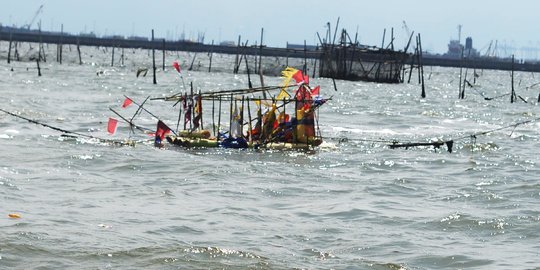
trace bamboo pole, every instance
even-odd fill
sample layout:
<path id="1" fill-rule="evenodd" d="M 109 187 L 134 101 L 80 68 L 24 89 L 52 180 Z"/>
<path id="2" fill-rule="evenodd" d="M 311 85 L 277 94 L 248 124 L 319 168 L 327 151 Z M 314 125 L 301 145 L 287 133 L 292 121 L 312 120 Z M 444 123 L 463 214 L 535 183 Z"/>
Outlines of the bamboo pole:
<path id="1" fill-rule="evenodd" d="M 253 140 L 252 135 L 252 120 L 250 106 L 250 102 L 248 98 L 247 102 L 248 118 L 248 130 L 249 130 L 247 134 L 249 134 L 249 141 L 251 144 Z"/>
<path id="2" fill-rule="evenodd" d="M 11 56 L 12 40 L 12 30 L 10 30 L 9 46 L 8 51 L 7 63 L 10 64 L 11 60 Z"/>
<path id="3" fill-rule="evenodd" d="M 209 59 L 209 66 L 208 70 L 209 74 L 211 72 L 212 62 L 213 51 L 214 45 L 214 40 L 212 40 L 211 49 L 210 48 Z"/>
<path id="4" fill-rule="evenodd" d="M 410 69 L 408 78 L 408 82 L 406 83 L 410 83 L 413 71 L 413 70 L 417 57 L 416 57 L 418 53 L 418 47 L 416 47 L 415 50 L 415 52 L 412 58 L 411 65 L 410 64 Z"/>
<path id="5" fill-rule="evenodd" d="M 261 35 L 259 51 L 259 64 L 258 69 L 257 69 L 259 74 L 261 74 L 261 81 L 262 81 L 262 60 L 263 46 L 263 42 L 264 28 L 261 28 Z M 262 82 L 261 82 L 261 85 L 265 85 Z"/>
<path id="6" fill-rule="evenodd" d="M 240 52 L 241 41 L 241 37 L 239 34 L 238 38 L 237 47 L 237 51 L 235 59 L 235 65 L 233 70 L 233 74 L 237 74 L 240 64 L 241 60 L 239 56 Z"/>
<path id="7" fill-rule="evenodd" d="M 111 67 L 115 66 L 114 65 L 114 59 L 115 45 L 113 45 L 112 48 L 112 54 L 111 63 Z"/>
<path id="8" fill-rule="evenodd" d="M 166 64 L 165 63 L 166 59 L 165 58 L 165 39 L 163 39 L 162 42 L 162 70 L 165 71 Z"/>
<path id="9" fill-rule="evenodd" d="M 62 59 L 63 43 L 62 45 L 63 41 L 63 24 L 61 24 L 61 34 L 59 42 L 59 63 L 62 64 Z"/>
<path id="10" fill-rule="evenodd" d="M 182 104 L 180 104 L 179 107 L 179 111 L 177 123 L 176 129 L 179 134 L 179 124 L 181 120 L 182 110 Z M 180 99 L 177 103 L 181 101 Z"/>
<path id="11" fill-rule="evenodd" d="M 264 28 L 261 28 L 261 38 L 260 43 L 259 60 L 259 67 L 258 71 L 260 79 L 261 85 L 263 88 L 264 86 L 264 80 L 263 75 L 262 60 L 263 44 L 263 40 Z M 265 95 L 266 96 L 265 92 L 263 92 Z"/>
<path id="12" fill-rule="evenodd" d="M 40 58 L 36 59 L 38 74 L 38 76 L 42 76 L 40 67 L 39 62 L 40 60 L 38 59 Z"/>
<path id="13" fill-rule="evenodd" d="M 200 105 L 199 107 L 200 121 L 199 119 L 200 123 L 200 130 L 203 130 L 204 129 L 203 122 L 203 116 L 202 99 L 201 92 L 200 89 L 198 93 L 199 95 L 197 99 L 199 100 L 200 99 L 201 101 L 199 105 Z"/>
<path id="14" fill-rule="evenodd" d="M 77 38 L 77 48 L 79 60 L 79 64 L 82 65 L 82 59 L 81 55 L 80 46 L 79 38 Z"/>
<path id="15" fill-rule="evenodd" d="M 156 75 L 156 71 L 155 56 L 155 52 L 154 35 L 154 30 L 153 28 L 151 32 L 152 48 L 152 54 L 153 72 L 153 84 L 157 84 Z"/>
<path id="16" fill-rule="evenodd" d="M 193 83 L 191 80 L 190 85 L 190 98 L 189 96 L 190 105 L 188 105 L 188 108 L 190 116 L 189 130 L 191 131 L 193 127 L 194 112 L 194 108 L 193 91 Z"/>
<path id="17" fill-rule="evenodd" d="M 418 84 L 421 84 L 421 65 L 420 60 L 421 52 L 419 36 L 417 35 L 416 39 L 417 49 L 417 56 L 416 54 L 418 64 L 417 69 L 418 67 Z"/>
<path id="18" fill-rule="evenodd" d="M 286 61 L 286 67 L 290 66 L 289 65 L 289 51 L 287 48 Z"/>
<path id="19" fill-rule="evenodd" d="M 425 87 L 424 78 L 423 58 L 421 36 L 419 32 L 418 37 L 419 45 L 418 43 L 419 49 L 419 65 L 421 76 L 421 84 L 422 90 L 421 97 L 424 98 L 426 97 Z M 392 29 L 392 34 L 393 32 L 393 27 Z M 393 48 L 392 49 L 393 51 Z"/>
<path id="20" fill-rule="evenodd" d="M 185 94 L 184 92 L 184 101 L 186 105 L 184 114 L 184 117 L 183 130 L 186 130 L 187 126 L 186 128 L 186 118 L 188 114 L 189 109 L 188 105 L 187 94 L 187 90 Z"/>
<path id="21" fill-rule="evenodd" d="M 386 28 L 384 28 L 382 40 L 381 49 L 385 48 L 384 47 L 385 41 L 386 32 Z"/>
<path id="22" fill-rule="evenodd" d="M 464 93 L 462 91 L 462 79 L 463 61 L 463 57 L 464 53 L 462 49 L 461 56 L 460 66 L 459 83 L 459 95 L 458 95 L 460 99 L 463 99 L 464 97 Z"/>
<path id="23" fill-rule="evenodd" d="M 215 114 L 215 99 L 212 99 L 212 131 L 213 131 L 212 133 L 215 138 L 216 136 L 216 131 Z"/>
<path id="24" fill-rule="evenodd" d="M 244 127 L 244 106 L 245 98 L 243 95 L 242 97 L 240 111 L 240 128 L 241 134 L 240 134 L 243 139 L 244 137 L 243 129 Z"/>
<path id="25" fill-rule="evenodd" d="M 253 88 L 253 87 L 250 76 L 250 72 L 248 63 L 247 58 L 247 56 L 244 57 L 247 72 L 248 80 L 248 86 L 250 89 Z M 245 47 L 247 47 L 247 40 L 244 46 Z"/>
<path id="26" fill-rule="evenodd" d="M 306 40 L 304 40 L 304 63 L 302 72 L 303 74 L 307 74 L 307 47 Z"/>
<path id="27" fill-rule="evenodd" d="M 511 103 L 514 103 L 515 101 L 515 95 L 516 97 L 514 86 L 514 61 L 515 59 L 513 54 L 512 56 L 512 61 L 511 78 Z"/>
<path id="28" fill-rule="evenodd" d="M 12 38 L 12 34 L 10 31 L 9 36 L 9 41 L 8 56 L 8 64 L 11 63 L 11 48 Z"/>
<path id="29" fill-rule="evenodd" d="M 394 29 L 392 26 L 391 31 L 391 50 L 394 51 Z"/>
<path id="30" fill-rule="evenodd" d="M 317 58 L 316 58 L 314 59 L 313 60 L 313 67 L 312 78 L 315 78 L 316 74 Z"/>
<path id="31" fill-rule="evenodd" d="M 193 67 L 197 54 L 198 53 L 194 53 L 194 55 L 191 62 L 190 67 L 187 69 L 190 71 L 194 70 L 193 69 Z"/>
<path id="32" fill-rule="evenodd" d="M 220 133 L 219 135 L 220 129 L 221 118 L 222 110 L 222 100 L 221 96 L 219 96 L 218 111 L 218 118 L 217 131 L 217 135 L 216 137 L 219 141 Z"/>
<path id="33" fill-rule="evenodd" d="M 43 46 L 42 37 L 41 25 L 41 21 L 40 19 L 39 26 L 39 40 L 40 44 L 39 45 L 39 50 L 40 62 L 42 59 L 45 63 L 46 61 L 46 56 L 45 51 Z"/>
<path id="34" fill-rule="evenodd" d="M 233 114 L 233 94 L 231 94 L 230 107 L 229 126 L 229 137 L 231 137 L 232 126 Z"/>
<path id="35" fill-rule="evenodd" d="M 253 55 L 254 63 L 254 73 L 257 74 L 258 74 L 258 55 L 256 54 Z M 256 41 L 254 47 L 258 47 L 257 43 Z"/>
<path id="36" fill-rule="evenodd" d="M 20 57 L 19 55 L 18 48 L 20 43 L 19 42 L 15 42 L 14 49 L 15 47 L 15 57 L 16 61 L 20 61 Z"/>

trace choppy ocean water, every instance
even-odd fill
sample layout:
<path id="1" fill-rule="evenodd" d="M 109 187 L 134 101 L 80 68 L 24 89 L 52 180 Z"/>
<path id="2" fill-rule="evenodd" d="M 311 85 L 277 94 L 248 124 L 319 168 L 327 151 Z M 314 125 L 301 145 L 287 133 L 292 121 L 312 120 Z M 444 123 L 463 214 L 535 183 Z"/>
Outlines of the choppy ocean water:
<path id="1" fill-rule="evenodd" d="M 88 269 L 484 269 L 538 269 L 540 265 L 540 191 L 538 146 L 540 122 L 511 125 L 538 118 L 539 74 L 516 72 L 516 93 L 526 100 L 511 104 L 509 96 L 488 100 L 481 96 L 496 97 L 510 92 L 510 73 L 505 71 L 475 71 L 479 76 L 473 89 L 467 88 L 466 99 L 458 100 L 459 69 L 426 68 L 427 99 L 420 98 L 420 87 L 416 84 L 391 85 L 361 82 L 336 81 L 338 92 L 329 79 L 314 78 L 311 85 L 321 84 L 321 94 L 333 99 L 321 108 L 319 121 L 326 144 L 312 152 L 216 149 L 155 148 L 151 143 L 140 143 L 135 147 L 118 147 L 89 140 L 62 137 L 58 132 L 0 112 L 0 268 L 29 269 L 83 268 Z M 60 128 L 105 138 L 124 139 L 129 135 L 128 127 L 120 125 L 116 135 L 107 135 L 106 124 L 112 108 L 119 110 L 125 94 L 138 101 L 179 92 L 181 82 L 171 68 L 157 73 L 158 84 L 153 86 L 151 76 L 135 78 L 136 69 L 150 64 L 147 52 L 127 50 L 125 67 L 110 67 L 110 50 L 83 48 L 85 65 L 77 65 L 76 50 L 66 48 L 64 64 L 57 64 L 51 52 L 39 78 L 33 62 L 5 62 L 7 44 L 0 45 L 0 108 Z M 199 54 L 199 71 L 184 71 L 184 79 L 202 91 L 242 88 L 247 86 L 247 75 L 228 72 L 205 73 L 206 58 Z M 455 140 L 452 153 L 434 148 L 389 149 L 388 142 L 424 142 L 430 139 Z M 151 102 L 147 108 L 174 123 L 177 117 L 168 103 Z M 167 56 L 169 62 L 177 58 L 184 67 L 193 55 L 175 53 Z M 215 55 L 213 65 L 225 69 L 233 58 Z M 155 127 L 155 118 L 143 113 L 136 122 L 144 126 Z M 269 76 L 264 79 L 269 84 L 277 84 L 281 79 Z M 9 213 L 20 214 L 19 220 L 8 217 Z M 469 136 L 491 130 L 474 138 Z"/>

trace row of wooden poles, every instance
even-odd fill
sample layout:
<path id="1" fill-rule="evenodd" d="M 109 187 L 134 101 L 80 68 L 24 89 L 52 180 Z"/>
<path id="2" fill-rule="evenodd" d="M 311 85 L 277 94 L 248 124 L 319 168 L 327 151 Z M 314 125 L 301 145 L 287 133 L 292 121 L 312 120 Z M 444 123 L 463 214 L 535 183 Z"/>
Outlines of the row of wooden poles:
<path id="1" fill-rule="evenodd" d="M 234 75 L 238 73 L 243 60 L 245 60 L 247 74 L 250 88 L 252 87 L 247 55 L 248 41 L 241 43 L 241 36 L 239 36 L 237 53 L 233 71 Z M 260 75 L 261 83 L 264 87 L 264 83 L 262 73 L 262 57 L 264 29 L 263 27 L 261 31 L 260 49 L 258 59 L 255 57 L 255 72 Z M 47 61 L 44 47 L 41 36 L 41 24 L 39 24 L 40 39 L 38 57 L 37 56 L 36 61 L 38 72 L 38 76 L 41 76 L 40 62 L 45 62 Z M 14 52 L 16 61 L 20 61 L 18 49 L 19 45 L 17 41 L 13 42 L 12 33 L 10 33 L 7 63 L 10 64 L 12 59 L 11 53 L 14 47 Z M 157 85 L 156 72 L 156 48 L 152 47 L 152 65 L 153 83 Z M 62 64 L 63 48 L 62 38 L 60 38 L 57 46 L 56 59 L 58 63 Z M 166 64 L 166 60 L 165 39 L 162 39 L 162 69 L 165 70 Z M 208 72 L 211 72 L 212 66 L 213 50 L 208 51 L 209 59 Z M 79 63 L 81 66 L 83 63 L 81 53 L 80 45 L 77 39 L 77 48 Z M 118 46 L 113 46 L 111 56 L 111 66 L 114 66 L 115 60 L 115 50 Z M 188 70 L 192 70 L 197 54 L 195 53 Z M 124 65 L 124 48 L 121 48 L 121 65 Z M 151 30 L 151 41 L 155 42 L 154 29 Z M 307 64 L 307 54 L 305 54 L 304 65 L 305 67 Z M 215 42 L 212 39 L 212 49 Z M 63 33 L 63 23 L 61 29 L 61 33 Z M 288 63 L 288 56 L 287 58 L 287 65 Z"/>
<path id="2" fill-rule="evenodd" d="M 422 47 L 421 36 L 419 33 L 416 37 L 416 42 L 415 51 L 413 55 L 408 76 L 408 83 L 410 83 L 414 67 L 418 70 L 418 82 L 421 86 L 421 97 L 426 98 L 423 62 L 423 52 Z M 252 88 L 251 75 L 248 63 L 248 58 L 245 52 L 248 46 L 248 41 L 241 43 L 241 36 L 238 37 L 238 48 L 233 69 L 233 73 L 237 74 L 244 60 L 248 77 L 249 88 Z M 463 75 L 463 65 L 468 61 L 470 54 L 466 57 L 462 53 L 461 59 L 462 63 L 460 68 L 459 83 L 459 98 L 464 100 L 466 86 L 471 84 L 467 81 L 468 70 L 468 66 Z M 262 86 L 264 86 L 264 82 L 262 74 L 262 56 L 264 29 L 261 29 L 261 38 L 259 46 L 260 50 L 258 57 L 255 58 L 255 74 L 259 74 Z M 16 61 L 20 61 L 20 55 L 18 49 L 20 43 L 12 40 L 12 34 L 10 34 L 7 62 L 10 65 L 12 57 L 11 53 L 14 51 L 14 56 Z M 38 76 L 42 75 L 40 66 L 40 62 L 47 62 L 44 46 L 40 36 L 40 41 L 38 49 L 38 56 L 35 60 L 37 66 Z M 512 56 L 511 85 L 510 101 L 513 103 L 517 100 L 518 96 L 515 91 L 514 84 L 514 56 Z M 57 47 L 56 61 L 62 65 L 63 47 L 62 37 L 60 38 Z M 156 63 L 155 48 L 152 48 L 152 61 L 153 83 L 157 85 L 156 72 Z M 166 63 L 165 42 L 164 38 L 162 41 L 162 69 L 165 70 Z M 79 64 L 83 65 L 79 41 L 77 44 L 77 48 Z M 114 66 L 115 60 L 115 50 L 116 46 L 112 46 L 111 66 Z M 208 72 L 211 72 L 213 51 L 209 51 L 209 61 Z M 121 65 L 124 65 L 124 48 L 121 48 Z M 307 56 L 305 54 L 303 72 L 306 73 L 307 65 Z M 188 70 L 192 70 L 196 57 L 195 53 Z M 152 42 L 155 41 L 154 30 L 152 29 L 151 36 Z M 383 47 L 386 32 L 386 28 L 383 37 Z M 315 70 L 316 62 L 315 60 L 313 78 L 315 75 Z M 494 98 L 483 97 L 488 101 Z M 63 23 L 60 30 L 63 34 Z M 393 42 L 390 42 L 389 46 L 393 46 Z M 476 72 L 473 79 L 476 80 Z M 540 94 L 538 100 L 540 103 Z M 41 29 L 40 23 L 38 28 Z M 406 71 L 404 67 L 403 73 Z M 412 33 L 409 42 L 412 37 Z"/>
<path id="3" fill-rule="evenodd" d="M 467 86 L 473 88 L 476 83 L 476 79 L 477 75 L 476 73 L 476 69 L 474 69 L 473 74 L 473 84 L 470 83 L 467 78 L 468 72 L 468 64 L 463 75 L 463 64 L 468 61 L 469 57 L 464 58 L 464 54 L 462 50 L 461 60 L 462 64 L 460 68 L 459 81 L 459 90 L 458 95 L 460 100 L 465 98 L 465 91 Z M 515 57 L 516 56 L 512 55 L 511 76 L 511 88 L 510 93 L 505 94 L 495 97 L 487 97 L 482 93 L 478 93 L 486 100 L 491 100 L 509 95 L 511 104 L 519 100 L 518 98 L 524 102 L 528 103 L 524 98 L 518 95 L 515 90 L 514 81 L 514 75 L 515 67 L 514 69 L 515 61 Z M 540 104 L 540 92 L 537 100 Z"/>
<path id="4" fill-rule="evenodd" d="M 418 69 L 418 82 L 421 86 L 421 97 L 424 98 L 426 97 L 425 85 L 424 77 L 423 54 L 421 38 L 420 33 L 416 37 L 416 46 L 414 54 L 413 54 L 407 83 L 410 83 L 414 67 Z M 467 86 L 472 88 L 476 81 L 477 74 L 476 73 L 476 69 L 474 69 L 473 78 L 473 85 L 467 79 L 469 65 L 465 65 L 470 58 L 470 50 L 469 54 L 466 58 L 462 49 L 460 72 L 459 77 L 459 84 L 458 99 L 465 99 L 465 91 Z M 525 99 L 518 95 L 516 93 L 514 85 L 515 58 L 512 54 L 511 82 L 511 90 L 509 94 L 505 94 L 500 96 L 501 97 L 508 95 L 510 96 L 510 102 L 512 103 L 516 102 L 518 98 L 527 103 Z M 480 93 L 484 98 L 486 100 L 493 100 L 497 97 L 487 97 Z M 465 69 L 465 73 L 463 73 L 463 65 L 467 66 Z M 538 101 L 540 104 L 540 93 L 538 97 Z M 402 71 L 405 72 L 405 69 Z M 383 41 L 384 43 L 384 36 Z"/>

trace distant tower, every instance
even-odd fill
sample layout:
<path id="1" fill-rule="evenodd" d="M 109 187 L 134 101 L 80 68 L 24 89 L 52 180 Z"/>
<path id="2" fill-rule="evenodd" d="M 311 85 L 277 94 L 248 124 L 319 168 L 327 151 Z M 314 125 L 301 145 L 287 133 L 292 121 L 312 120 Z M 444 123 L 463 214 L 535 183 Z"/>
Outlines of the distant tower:
<path id="1" fill-rule="evenodd" d="M 458 41 L 460 45 L 461 43 L 461 38 L 462 26 L 461 24 L 457 26 L 458 30 Z"/>
<path id="2" fill-rule="evenodd" d="M 467 50 L 471 50 L 473 47 L 473 42 L 471 37 L 467 37 L 466 39 L 465 48 Z"/>

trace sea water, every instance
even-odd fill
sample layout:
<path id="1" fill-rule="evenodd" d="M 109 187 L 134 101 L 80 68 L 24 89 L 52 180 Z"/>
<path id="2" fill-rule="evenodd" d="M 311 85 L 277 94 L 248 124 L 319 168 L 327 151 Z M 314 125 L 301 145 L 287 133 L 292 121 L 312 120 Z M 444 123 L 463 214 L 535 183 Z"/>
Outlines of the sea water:
<path id="1" fill-rule="evenodd" d="M 140 103 L 148 97 L 162 97 L 180 92 L 192 82 L 196 92 L 244 88 L 248 86 L 248 76 L 242 72 L 236 75 L 222 67 L 232 66 L 234 56 L 213 56 L 215 71 L 207 73 L 208 59 L 200 53 L 193 71 L 187 70 L 194 53 L 168 53 L 167 62 L 178 60 L 184 68 L 181 79 L 168 62 L 165 71 L 158 69 L 156 86 L 152 82 L 151 60 L 147 51 L 126 49 L 124 66 L 120 66 L 118 48 L 114 67 L 110 65 L 111 50 L 82 47 L 84 65 L 79 65 L 75 47 L 64 46 L 65 60 L 60 65 L 55 58 L 55 46 L 50 45 L 47 63 L 41 63 L 42 76 L 38 78 L 35 61 L 6 63 L 7 43 L 0 45 L 0 108 L 29 119 L 65 130 L 107 139 L 121 140 L 130 138 L 138 141 L 135 147 L 113 145 L 82 137 L 66 137 L 61 132 L 0 112 L 0 269 L 459 269 L 538 269 L 540 265 L 540 161 L 538 89 L 539 74 L 515 72 L 516 102 L 510 103 L 511 73 L 507 71 L 467 70 L 468 82 L 476 81 L 473 88 L 467 87 L 464 99 L 459 99 L 459 69 L 425 67 L 426 98 L 422 98 L 415 72 L 412 82 L 400 84 L 336 81 L 337 90 L 330 79 L 315 78 L 309 83 L 321 86 L 321 94 L 330 100 L 321 107 L 318 121 L 325 143 L 312 151 L 286 151 L 218 149 L 155 148 L 149 135 L 129 131 L 129 126 L 120 120 L 115 136 L 106 131 L 108 117 L 117 117 L 110 108 L 130 118 L 138 106 L 121 109 L 125 95 Z M 178 109 L 169 102 L 154 100 L 144 106 L 176 129 Z M 407 143 L 454 140 L 451 154 L 445 146 L 390 149 L 392 142 Z M 139 125 L 155 129 L 156 119 L 144 111 L 133 120 Z M 203 121 L 207 128 L 212 128 L 211 108 L 207 105 Z M 264 76 L 266 85 L 279 85 L 280 77 Z M 147 76 L 135 77 L 138 68 L 150 68 Z M 258 77 L 252 76 L 253 85 L 259 85 Z M 224 103 L 221 111 L 226 115 L 229 109 Z M 18 214 L 21 218 L 10 218 L 8 214 Z"/>

